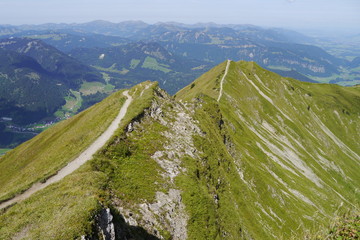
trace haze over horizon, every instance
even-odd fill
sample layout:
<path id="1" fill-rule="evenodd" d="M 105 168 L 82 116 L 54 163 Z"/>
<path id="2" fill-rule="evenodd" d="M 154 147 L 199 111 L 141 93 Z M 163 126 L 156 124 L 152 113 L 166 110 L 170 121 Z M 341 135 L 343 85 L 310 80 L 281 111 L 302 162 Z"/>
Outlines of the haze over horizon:
<path id="1" fill-rule="evenodd" d="M 82 23 L 97 20 L 102 20 L 114 22 L 120 22 L 130 20 L 140 20 L 148 23 L 167 22 L 179 22 L 189 24 L 204 22 L 213 22 L 219 24 L 251 24 L 266 27 L 279 27 L 297 30 L 322 30 L 326 32 L 336 31 L 337 32 L 360 33 L 360 2 L 356 0 L 346 0 L 342 1 L 334 0 L 252 0 L 225 0 L 220 2 L 215 0 L 204 1 L 198 0 L 169 1 L 161 0 L 148 1 L 142 0 L 134 1 L 126 0 L 122 1 L 110 0 L 79 0 L 75 1 L 65 0 L 61 1 L 57 0 L 50 1 L 38 0 L 1 0 L 0 5 L 0 25 L 8 24 L 15 25 L 53 23 Z"/>

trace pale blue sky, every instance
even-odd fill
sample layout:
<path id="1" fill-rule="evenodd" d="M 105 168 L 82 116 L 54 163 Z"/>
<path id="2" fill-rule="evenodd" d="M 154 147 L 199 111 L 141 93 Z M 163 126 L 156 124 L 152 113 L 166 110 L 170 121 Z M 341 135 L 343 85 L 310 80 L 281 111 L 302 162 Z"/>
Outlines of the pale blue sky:
<path id="1" fill-rule="evenodd" d="M 95 20 L 106 20 L 114 22 L 119 22 L 127 20 L 142 20 L 149 23 L 172 21 L 187 23 L 208 22 L 240 24 L 252 24 L 262 26 L 281 27 L 297 29 L 311 29 L 322 28 L 328 30 L 334 29 L 351 30 L 360 34 L 360 0 L 180 0 L 82 0 L 0 0 L 0 24 L 36 24 L 52 22 L 79 23 Z"/>

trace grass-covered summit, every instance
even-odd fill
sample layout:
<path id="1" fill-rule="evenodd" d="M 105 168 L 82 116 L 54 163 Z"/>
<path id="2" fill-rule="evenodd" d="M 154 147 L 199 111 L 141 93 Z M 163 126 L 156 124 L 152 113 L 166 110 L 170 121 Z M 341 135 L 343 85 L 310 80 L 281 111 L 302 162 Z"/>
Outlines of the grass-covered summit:
<path id="1" fill-rule="evenodd" d="M 263 69 L 253 62 L 236 62 L 228 61 L 217 66 L 172 97 L 153 83 L 143 83 L 132 88 L 130 94 L 134 99 L 116 134 L 91 160 L 69 176 L 11 207 L 1 212 L 0 219 L 0 239 L 18 238 L 35 239 L 101 239 L 105 235 L 112 239 L 170 239 L 301 239 L 328 227 L 336 216 L 359 207 L 360 163 L 360 145 L 358 141 L 360 129 L 360 88 L 306 83 L 283 77 Z M 35 169 L 38 164 L 37 158 L 28 158 L 29 153 L 38 146 L 35 142 L 49 135 L 60 136 L 64 135 L 77 136 L 80 131 L 91 132 L 97 127 L 107 125 L 95 119 L 101 114 L 103 120 L 112 115 L 110 109 L 118 108 L 122 101 L 118 94 L 112 96 L 93 108 L 41 134 L 36 138 L 0 158 L 0 171 L 5 172 L 8 167 L 18 167 L 16 161 L 23 158 L 26 165 L 0 181 L 0 186 L 6 183 L 9 187 L 0 189 L 2 199 L 8 198 L 42 178 L 21 174 L 26 169 Z M 43 157 L 41 168 L 45 178 L 71 159 L 76 153 L 57 161 L 56 166 L 49 154 L 51 139 L 36 153 Z M 75 124 L 79 116 L 95 121 L 93 125 Z M 57 145 L 78 144 L 81 140 L 69 141 L 59 139 Z"/>

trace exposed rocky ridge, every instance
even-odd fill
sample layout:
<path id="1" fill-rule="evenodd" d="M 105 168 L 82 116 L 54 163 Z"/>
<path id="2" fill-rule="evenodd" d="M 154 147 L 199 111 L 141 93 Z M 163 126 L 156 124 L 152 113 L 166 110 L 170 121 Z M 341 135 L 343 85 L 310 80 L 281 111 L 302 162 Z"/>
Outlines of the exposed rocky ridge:
<path id="1" fill-rule="evenodd" d="M 165 92 L 158 87 L 154 93 L 155 96 L 149 109 L 145 110 L 143 114 L 127 125 L 127 137 L 131 138 L 132 133 L 138 131 L 147 131 L 142 124 L 144 122 L 155 121 L 168 129 L 160 134 L 164 137 L 163 146 L 151 156 L 163 170 L 161 175 L 168 186 L 167 192 L 156 192 L 155 200 L 152 202 L 145 201 L 137 205 L 137 207 L 132 206 L 135 211 L 128 209 L 121 204 L 121 201 L 115 200 L 119 212 L 123 215 L 126 222 L 129 226 L 141 226 L 160 239 L 164 239 L 161 233 L 165 231 L 174 239 L 187 239 L 187 231 L 186 229 L 188 218 L 183 201 L 182 203 L 181 191 L 174 182 L 176 177 L 181 173 L 186 172 L 186 168 L 182 167 L 182 159 L 185 155 L 194 158 L 199 156 L 193 142 L 193 134 L 202 135 L 197 123 L 191 116 L 188 109 L 182 104 L 175 101 Z M 137 213 L 135 213 L 138 207 Z"/>
<path id="2" fill-rule="evenodd" d="M 102 209 L 97 217 L 98 229 L 99 232 L 104 240 L 115 240 L 115 230 L 113 221 L 113 217 L 111 213 L 109 208 L 105 209 Z"/>

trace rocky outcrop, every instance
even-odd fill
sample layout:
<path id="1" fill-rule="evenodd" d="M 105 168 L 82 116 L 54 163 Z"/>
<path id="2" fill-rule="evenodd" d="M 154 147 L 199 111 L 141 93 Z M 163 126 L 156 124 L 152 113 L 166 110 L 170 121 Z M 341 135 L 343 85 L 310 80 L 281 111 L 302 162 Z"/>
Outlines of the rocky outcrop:
<path id="1" fill-rule="evenodd" d="M 113 240 L 118 239 L 120 238 L 116 238 L 115 229 L 115 227 L 113 221 L 113 216 L 110 209 L 108 208 L 104 208 L 100 210 L 100 211 L 95 217 L 95 221 L 94 230 L 91 236 L 82 235 L 80 239 L 83 240 L 99 240 L 97 239 L 106 240 Z"/>
<path id="2" fill-rule="evenodd" d="M 150 233 L 159 238 L 164 240 L 164 232 L 169 233 L 173 239 L 187 239 L 187 226 L 188 216 L 185 210 L 185 206 L 182 201 L 181 192 L 175 184 L 175 178 L 180 174 L 187 171 L 182 165 L 182 157 L 187 156 L 193 158 L 198 158 L 199 153 L 193 142 L 193 135 L 202 135 L 202 132 L 198 126 L 197 121 L 192 118 L 192 108 L 176 101 L 165 92 L 159 88 L 155 90 L 155 96 L 150 107 L 139 117 L 133 120 L 126 128 L 128 138 L 134 132 L 144 130 L 142 126 L 143 122 L 156 121 L 168 129 L 160 134 L 164 137 L 163 146 L 150 157 L 163 169 L 162 176 L 170 187 L 167 192 L 156 192 L 156 196 L 153 202 L 144 201 L 136 207 L 139 211 L 135 213 L 120 203 L 116 204 L 119 211 L 124 217 L 125 222 L 130 226 L 142 226 Z"/>
<path id="3" fill-rule="evenodd" d="M 158 192 L 156 194 L 156 201 L 150 204 L 148 203 L 140 204 L 140 211 L 142 215 L 143 220 L 148 223 L 155 223 L 155 225 L 161 226 L 167 230 L 171 235 L 173 240 L 177 239 L 179 240 L 183 239 L 187 239 L 187 229 L 186 229 L 188 217 L 185 211 L 185 207 L 182 201 L 181 195 L 181 191 L 176 189 L 170 189 L 168 193 Z"/>
<path id="4" fill-rule="evenodd" d="M 113 217 L 111 213 L 109 208 L 105 209 L 102 209 L 98 217 L 98 227 L 102 236 L 104 240 L 115 240 L 115 230 L 113 222 Z"/>

